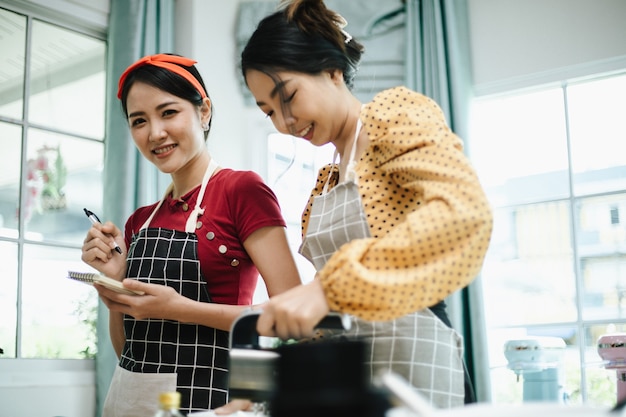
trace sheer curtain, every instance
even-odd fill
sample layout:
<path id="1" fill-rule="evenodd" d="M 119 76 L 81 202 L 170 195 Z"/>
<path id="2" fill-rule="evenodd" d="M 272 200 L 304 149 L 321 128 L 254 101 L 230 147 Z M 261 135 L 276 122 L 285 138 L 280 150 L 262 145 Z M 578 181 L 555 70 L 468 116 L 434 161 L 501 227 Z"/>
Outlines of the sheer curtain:
<path id="1" fill-rule="evenodd" d="M 471 69 L 467 4 L 467 0 L 405 0 L 406 14 L 406 47 L 405 80 L 407 87 L 433 98 L 442 108 L 453 131 L 462 138 L 467 138 L 468 126 L 469 103 L 471 98 Z M 489 369 L 486 349 L 479 349 L 474 347 L 484 345 L 485 335 L 483 303 L 480 276 L 469 287 L 451 296 L 448 301 L 450 318 L 456 329 L 462 333 L 465 339 L 466 357 L 469 372 L 479 401 L 489 400 Z"/>
<path id="2" fill-rule="evenodd" d="M 174 35 L 174 0 L 110 0 L 110 23 L 108 37 L 107 76 L 106 135 L 105 144 L 103 218 L 113 222 L 122 229 L 127 218 L 136 207 L 156 201 L 169 182 L 169 178 L 160 173 L 156 168 L 146 161 L 136 149 L 129 132 L 128 125 L 116 96 L 118 79 L 126 67 L 143 56 L 156 53 L 172 52 Z M 98 350 L 96 361 L 97 416 L 101 416 L 103 403 L 107 393 L 111 378 L 117 364 L 117 358 L 110 341 L 108 326 L 108 309 L 100 302 L 98 309 L 97 333 L 98 337 Z"/>

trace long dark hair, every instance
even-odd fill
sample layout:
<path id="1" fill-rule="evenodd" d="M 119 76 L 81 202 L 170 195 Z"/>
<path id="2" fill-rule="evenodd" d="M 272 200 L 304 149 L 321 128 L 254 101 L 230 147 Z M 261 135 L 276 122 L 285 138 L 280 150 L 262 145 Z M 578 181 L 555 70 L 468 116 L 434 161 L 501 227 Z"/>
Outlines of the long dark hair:
<path id="1" fill-rule="evenodd" d="M 139 81 L 186 100 L 197 106 L 201 106 L 203 102 L 203 98 L 198 90 L 188 81 L 183 77 L 167 69 L 152 65 L 143 65 L 133 70 L 127 77 L 122 88 L 120 100 L 123 112 L 127 117 L 127 98 L 130 88 L 135 82 Z M 179 65 L 196 78 L 209 98 L 205 84 L 199 72 L 195 66 L 191 66 Z M 205 140 L 210 130 L 213 116 L 213 102 L 211 99 L 211 117 L 208 123 L 209 128 L 205 133 Z"/>
<path id="2" fill-rule="evenodd" d="M 241 70 L 245 80 L 246 71 L 253 69 L 271 76 L 278 71 L 292 71 L 314 75 L 330 69 L 342 70 L 344 81 L 350 90 L 353 86 L 354 80 L 363 51 L 363 46 L 354 39 L 348 39 L 340 27 L 342 19 L 338 14 L 327 8 L 322 0 L 292 0 L 282 2 L 278 11 L 266 17 L 260 22 L 243 50 L 241 57 Z"/>

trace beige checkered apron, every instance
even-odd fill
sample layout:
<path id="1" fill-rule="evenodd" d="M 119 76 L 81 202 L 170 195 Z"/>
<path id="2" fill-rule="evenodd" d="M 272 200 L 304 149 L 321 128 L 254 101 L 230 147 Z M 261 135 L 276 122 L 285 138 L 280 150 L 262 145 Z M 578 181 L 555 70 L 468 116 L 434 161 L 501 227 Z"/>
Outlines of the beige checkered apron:
<path id="1" fill-rule="evenodd" d="M 428 308 L 391 321 L 381 322 L 369 322 L 354 317 L 350 331 L 324 331 L 327 337 L 354 337 L 367 341 L 369 354 L 366 364 L 369 368 L 371 378 L 382 372 L 393 372 L 402 376 L 410 383 L 436 407 L 447 408 L 464 405 L 464 390 L 463 346 L 461 336 L 445 324 Z M 356 144 L 361 125 L 359 120 L 346 174 L 346 180 L 328 191 L 326 185 L 321 195 L 315 197 L 312 206 L 307 231 L 299 250 L 319 271 L 331 256 L 344 244 L 354 239 L 367 238 L 371 236 L 359 193 L 356 173 L 354 169 Z"/>

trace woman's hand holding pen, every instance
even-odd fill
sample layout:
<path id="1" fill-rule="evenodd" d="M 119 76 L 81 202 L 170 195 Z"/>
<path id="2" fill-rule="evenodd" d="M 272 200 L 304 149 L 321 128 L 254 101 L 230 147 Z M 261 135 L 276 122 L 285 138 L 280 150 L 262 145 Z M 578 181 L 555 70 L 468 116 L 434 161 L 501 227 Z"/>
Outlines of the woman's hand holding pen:
<path id="1" fill-rule="evenodd" d="M 91 211 L 85 208 L 83 209 L 86 215 L 92 224 L 101 224 L 101 222 L 97 215 Z M 113 240 L 111 244 L 112 244 L 113 249 L 121 255 L 123 253 L 121 249 L 115 240 Z"/>
<path id="2" fill-rule="evenodd" d="M 81 259 L 86 263 L 102 273 L 112 278 L 121 279 L 125 276 L 126 266 L 126 258 L 114 252 L 115 245 L 119 245 L 123 254 L 127 253 L 122 233 L 120 229 L 110 222 L 102 223 L 94 223 L 88 231 L 83 243 Z"/>

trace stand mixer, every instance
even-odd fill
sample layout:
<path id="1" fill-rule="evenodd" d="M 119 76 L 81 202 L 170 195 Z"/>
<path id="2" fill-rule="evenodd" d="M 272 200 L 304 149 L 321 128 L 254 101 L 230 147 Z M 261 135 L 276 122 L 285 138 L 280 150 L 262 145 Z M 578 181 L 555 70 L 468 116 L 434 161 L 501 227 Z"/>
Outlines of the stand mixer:
<path id="1" fill-rule="evenodd" d="M 523 402 L 564 402 L 562 364 L 566 346 L 563 339 L 555 337 L 533 337 L 526 339 L 510 340 L 505 343 L 504 354 L 508 362 L 508 368 L 514 371 L 518 379 L 522 375 L 524 380 L 523 397 Z"/>
<path id="2" fill-rule="evenodd" d="M 605 369 L 615 369 L 617 378 L 617 404 L 626 401 L 626 333 L 609 333 L 599 337 L 597 344 L 598 353 L 605 362 Z"/>

